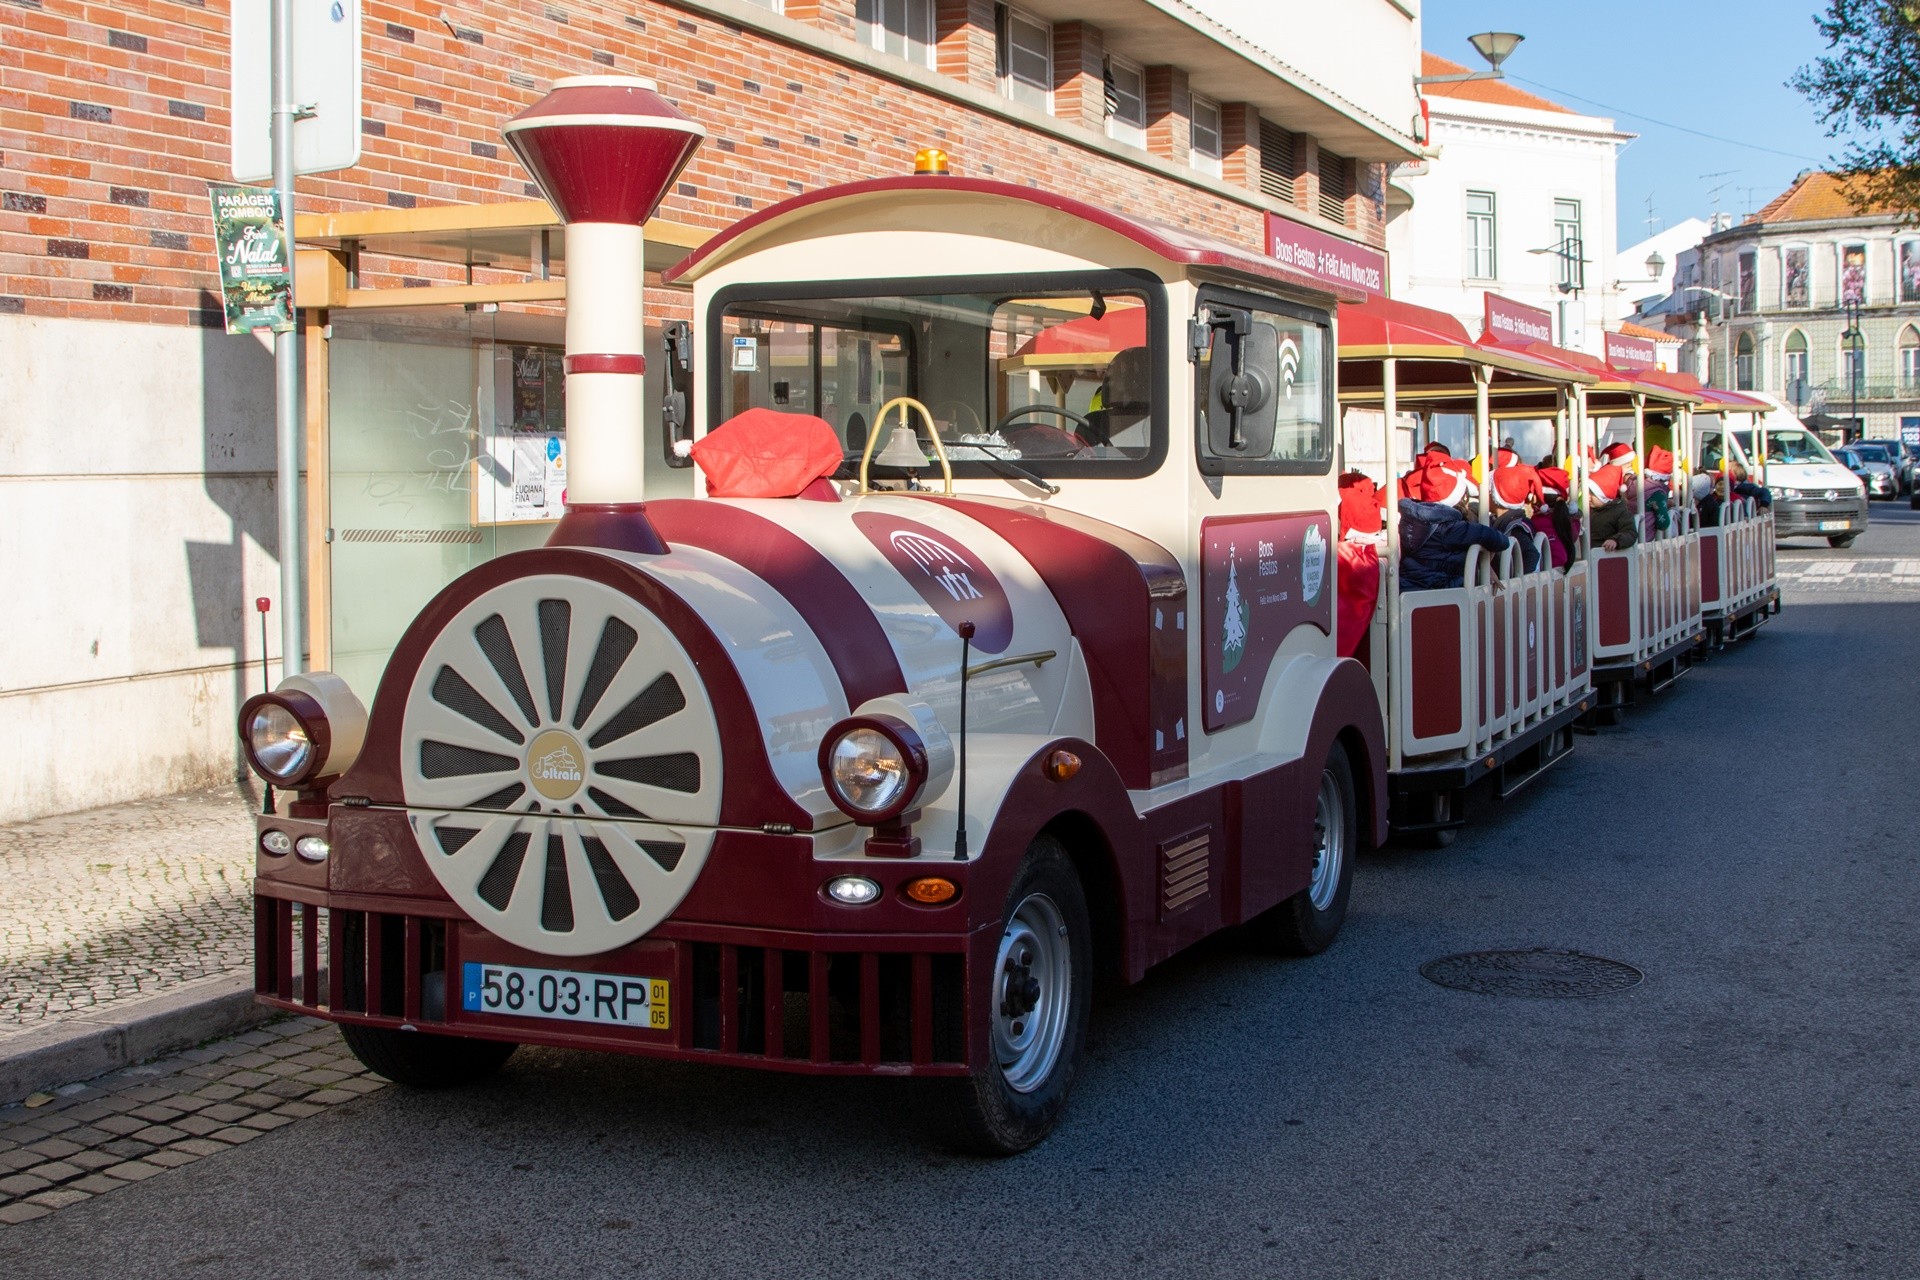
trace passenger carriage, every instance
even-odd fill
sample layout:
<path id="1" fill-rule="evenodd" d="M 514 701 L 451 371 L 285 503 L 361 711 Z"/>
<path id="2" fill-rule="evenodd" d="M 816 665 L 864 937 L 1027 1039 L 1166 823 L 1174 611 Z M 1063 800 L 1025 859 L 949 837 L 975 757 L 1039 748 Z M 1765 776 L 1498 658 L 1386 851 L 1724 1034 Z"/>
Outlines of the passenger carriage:
<path id="1" fill-rule="evenodd" d="M 1775 562 L 1776 530 L 1773 512 L 1752 498 L 1735 498 L 1731 491 L 1736 466 L 1765 485 L 1767 416 L 1774 409 L 1768 402 L 1734 392 L 1709 390 L 1695 417 L 1692 452 L 1703 474 L 1715 477 L 1727 499 L 1717 524 L 1700 530 L 1702 611 L 1708 644 L 1713 648 L 1749 635 L 1780 609 Z"/>
<path id="2" fill-rule="evenodd" d="M 544 548 L 500 557 L 453 582 L 418 616 L 391 657 L 369 712 L 326 672 L 293 677 L 242 708 L 242 735 L 255 770 L 292 794 L 259 821 L 257 975 L 262 1000 L 336 1021 L 366 1063 L 394 1079 L 431 1086 L 475 1077 L 525 1042 L 804 1072 L 945 1077 L 970 1143 L 1005 1152 L 1036 1142 L 1057 1120 L 1081 1054 L 1095 970 L 1129 979 L 1215 930 L 1242 924 L 1278 949 L 1309 954 L 1330 944 L 1345 915 L 1354 855 L 1386 835 L 1387 745 L 1373 678 L 1334 649 L 1335 292 L 1258 254 L 1031 188 L 934 174 L 824 189 L 757 213 L 708 243 L 678 270 L 695 291 L 694 450 L 711 495 L 645 503 L 640 468 L 641 224 L 698 140 L 698 130 L 642 82 L 589 76 L 566 82 L 508 126 L 508 137 L 569 225 L 567 513 Z M 1503 727 L 1547 712 L 1539 701 L 1498 711 Z"/>
<path id="3" fill-rule="evenodd" d="M 1488 786 L 1504 799 L 1571 750 L 1575 723 L 1592 705 L 1589 564 L 1583 555 L 1557 571 L 1539 534 L 1540 567 L 1527 574 L 1518 545 L 1495 557 L 1472 547 L 1461 588 L 1402 591 L 1397 565 L 1401 544 L 1397 504 L 1387 502 L 1380 593 L 1366 647 L 1387 725 L 1394 830 L 1447 843 L 1464 820 L 1464 797 L 1473 787 Z M 1578 411 L 1578 393 L 1598 380 L 1593 373 L 1551 359 L 1476 343 L 1453 316 L 1409 304 L 1375 298 L 1340 310 L 1340 390 L 1350 457 L 1378 458 L 1379 478 L 1390 487 L 1450 417 L 1467 429 L 1464 453 L 1487 461 L 1518 422 L 1535 425 L 1534 443 L 1556 459 L 1585 453 L 1585 421 Z M 1487 521 L 1491 487 L 1483 470 L 1475 516 Z M 1365 431 L 1376 440 L 1358 447 Z"/>

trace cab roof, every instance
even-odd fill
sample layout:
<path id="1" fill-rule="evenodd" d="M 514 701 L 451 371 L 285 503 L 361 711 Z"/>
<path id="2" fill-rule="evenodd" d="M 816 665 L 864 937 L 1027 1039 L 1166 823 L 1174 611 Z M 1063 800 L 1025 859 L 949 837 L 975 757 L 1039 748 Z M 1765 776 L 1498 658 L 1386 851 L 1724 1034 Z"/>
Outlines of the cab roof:
<path id="1" fill-rule="evenodd" d="M 1252 249 L 1192 229 L 1175 227 L 1039 188 L 986 179 L 945 176 L 902 176 L 866 180 L 814 190 L 762 209 L 718 233 L 662 276 L 665 283 L 690 282 L 768 241 L 795 222 L 830 212 L 833 206 L 897 205 L 903 215 L 903 226 L 910 226 L 909 211 L 917 204 L 961 200 L 998 199 L 1064 214 L 1128 239 L 1164 261 L 1189 270 L 1309 292 L 1329 300 L 1354 303 L 1364 296 L 1293 269 Z"/>

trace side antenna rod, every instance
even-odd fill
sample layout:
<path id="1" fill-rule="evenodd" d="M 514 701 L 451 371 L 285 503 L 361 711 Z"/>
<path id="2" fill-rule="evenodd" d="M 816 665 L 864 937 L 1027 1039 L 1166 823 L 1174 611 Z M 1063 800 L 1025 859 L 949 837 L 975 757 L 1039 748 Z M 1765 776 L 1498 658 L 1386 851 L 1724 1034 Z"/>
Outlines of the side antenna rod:
<path id="1" fill-rule="evenodd" d="M 966 822 L 967 730 L 967 692 L 969 673 L 970 642 L 976 632 L 975 623 L 963 620 L 957 629 L 962 641 L 962 653 L 960 671 L 959 739 L 957 769 L 957 821 L 954 845 L 954 860 L 965 861 L 968 857 Z"/>

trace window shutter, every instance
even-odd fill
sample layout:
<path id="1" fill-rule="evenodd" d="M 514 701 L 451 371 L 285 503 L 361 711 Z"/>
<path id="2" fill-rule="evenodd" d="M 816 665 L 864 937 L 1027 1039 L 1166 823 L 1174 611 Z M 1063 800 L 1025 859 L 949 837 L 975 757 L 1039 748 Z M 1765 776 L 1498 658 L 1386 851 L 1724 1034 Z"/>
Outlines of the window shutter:
<path id="1" fill-rule="evenodd" d="M 1295 198 L 1295 141 L 1293 133 L 1262 119 L 1259 126 L 1260 156 L 1259 189 L 1265 196 L 1291 204 Z"/>
<path id="2" fill-rule="evenodd" d="M 1353 191 L 1353 164 L 1352 159 L 1321 149 L 1319 161 L 1320 191 L 1319 196 L 1319 211 L 1322 217 L 1344 225 L 1347 221 L 1347 202 Z"/>

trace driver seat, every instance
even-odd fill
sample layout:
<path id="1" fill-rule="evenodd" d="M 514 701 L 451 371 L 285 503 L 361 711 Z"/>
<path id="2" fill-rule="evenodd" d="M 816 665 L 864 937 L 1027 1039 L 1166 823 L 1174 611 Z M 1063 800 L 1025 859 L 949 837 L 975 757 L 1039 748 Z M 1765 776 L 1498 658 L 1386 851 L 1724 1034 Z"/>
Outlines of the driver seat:
<path id="1" fill-rule="evenodd" d="M 1146 424 L 1152 412 L 1152 362 L 1149 347 L 1139 346 L 1121 349 L 1107 367 L 1101 393 L 1103 408 L 1089 416 L 1089 444 L 1144 450 L 1149 442 Z M 1124 439 L 1131 431 L 1137 438 Z"/>

